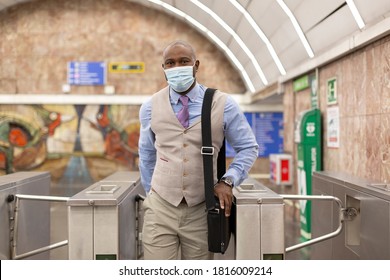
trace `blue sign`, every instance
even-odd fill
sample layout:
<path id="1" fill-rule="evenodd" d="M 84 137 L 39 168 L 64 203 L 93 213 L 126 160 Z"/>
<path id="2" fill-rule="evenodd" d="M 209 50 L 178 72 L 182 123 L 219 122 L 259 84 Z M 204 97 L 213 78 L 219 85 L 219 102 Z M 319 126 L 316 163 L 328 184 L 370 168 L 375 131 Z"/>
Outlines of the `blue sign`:
<path id="1" fill-rule="evenodd" d="M 106 85 L 106 66 L 105 62 L 68 62 L 68 84 L 73 85 L 94 85 L 92 86 L 101 85 Z"/>
<path id="2" fill-rule="evenodd" d="M 259 146 L 259 150 L 258 157 L 266 157 L 270 154 L 277 153 L 283 153 L 283 112 L 265 112 L 263 113 L 244 113 L 255 135 L 257 142 Z M 235 152 L 231 146 L 226 142 L 226 157 L 235 157 Z"/>

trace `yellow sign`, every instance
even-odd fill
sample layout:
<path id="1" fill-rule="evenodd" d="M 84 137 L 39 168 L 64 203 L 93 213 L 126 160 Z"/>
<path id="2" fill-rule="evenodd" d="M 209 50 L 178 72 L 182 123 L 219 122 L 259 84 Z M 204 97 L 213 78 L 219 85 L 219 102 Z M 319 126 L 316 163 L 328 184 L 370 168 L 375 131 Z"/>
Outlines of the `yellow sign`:
<path id="1" fill-rule="evenodd" d="M 143 73 L 145 70 L 145 66 L 144 62 L 113 62 L 109 63 L 109 72 L 114 73 Z"/>

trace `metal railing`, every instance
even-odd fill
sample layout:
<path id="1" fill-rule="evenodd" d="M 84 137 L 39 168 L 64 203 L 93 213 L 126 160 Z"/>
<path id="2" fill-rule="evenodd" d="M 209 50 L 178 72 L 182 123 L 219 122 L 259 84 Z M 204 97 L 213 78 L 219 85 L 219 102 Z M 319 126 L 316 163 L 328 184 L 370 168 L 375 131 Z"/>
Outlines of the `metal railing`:
<path id="1" fill-rule="evenodd" d="M 67 245 L 69 240 L 65 240 L 27 252 L 18 255 L 17 248 L 18 243 L 17 241 L 18 231 L 19 225 L 18 227 L 19 218 L 20 204 L 21 200 L 49 201 L 50 202 L 66 202 L 70 199 L 68 197 L 48 196 L 32 195 L 16 194 L 8 196 L 8 202 L 11 203 L 15 199 L 14 217 L 10 216 L 10 221 L 13 222 L 13 227 L 11 226 L 12 231 L 11 234 L 12 238 L 11 239 L 11 259 L 17 260 L 18 259 L 22 259 L 44 252 Z"/>
<path id="2" fill-rule="evenodd" d="M 340 213 L 339 214 L 338 228 L 332 232 L 318 237 L 286 248 L 286 253 L 296 250 L 327 240 L 336 236 L 340 234 L 343 228 L 344 221 L 349 220 L 356 216 L 356 212 L 354 208 L 344 208 L 342 202 L 339 198 L 333 196 L 323 195 L 287 195 L 281 194 L 283 199 L 294 200 L 317 200 L 334 201 L 338 205 Z"/>

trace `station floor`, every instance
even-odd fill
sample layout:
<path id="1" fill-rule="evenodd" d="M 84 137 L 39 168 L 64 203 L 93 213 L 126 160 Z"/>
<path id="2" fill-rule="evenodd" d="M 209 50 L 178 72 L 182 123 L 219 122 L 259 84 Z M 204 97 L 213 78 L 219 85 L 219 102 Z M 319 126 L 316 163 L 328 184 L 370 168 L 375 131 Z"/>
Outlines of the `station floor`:
<path id="1" fill-rule="evenodd" d="M 55 202 L 51 206 L 51 243 L 59 242 L 67 239 L 67 208 L 65 203 Z M 286 248 L 301 242 L 300 237 L 300 233 L 299 210 L 296 204 L 290 203 L 286 203 L 285 210 L 285 242 Z M 54 185 L 52 186 L 50 195 L 59 196 L 70 197 L 83 190 L 86 186 L 72 184 L 72 187 L 64 185 L 58 186 Z M 287 253 L 285 257 L 286 260 L 303 260 L 310 259 L 310 247 L 306 247 L 298 250 Z M 55 260 L 64 260 L 68 259 L 68 249 L 67 245 L 62 247 L 51 250 L 50 255 L 50 259 Z M 262 179 L 261 182 L 275 192 L 283 194 L 292 194 L 292 188 L 288 186 L 278 186 L 274 185 L 266 179 Z M 226 256 L 229 260 L 232 256 Z"/>

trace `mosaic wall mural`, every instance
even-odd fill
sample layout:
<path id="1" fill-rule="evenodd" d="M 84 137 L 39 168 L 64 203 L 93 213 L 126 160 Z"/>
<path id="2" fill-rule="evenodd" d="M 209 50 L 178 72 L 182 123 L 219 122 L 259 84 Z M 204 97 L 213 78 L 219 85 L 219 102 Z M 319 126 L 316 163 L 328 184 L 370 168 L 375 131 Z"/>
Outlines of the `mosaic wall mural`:
<path id="1" fill-rule="evenodd" d="M 49 171 L 52 177 L 52 181 L 61 185 L 88 185 L 101 179 L 119 170 L 138 170 L 138 151 L 139 125 L 138 116 L 139 106 L 115 105 L 0 105 L 0 175 L 20 171 Z"/>

